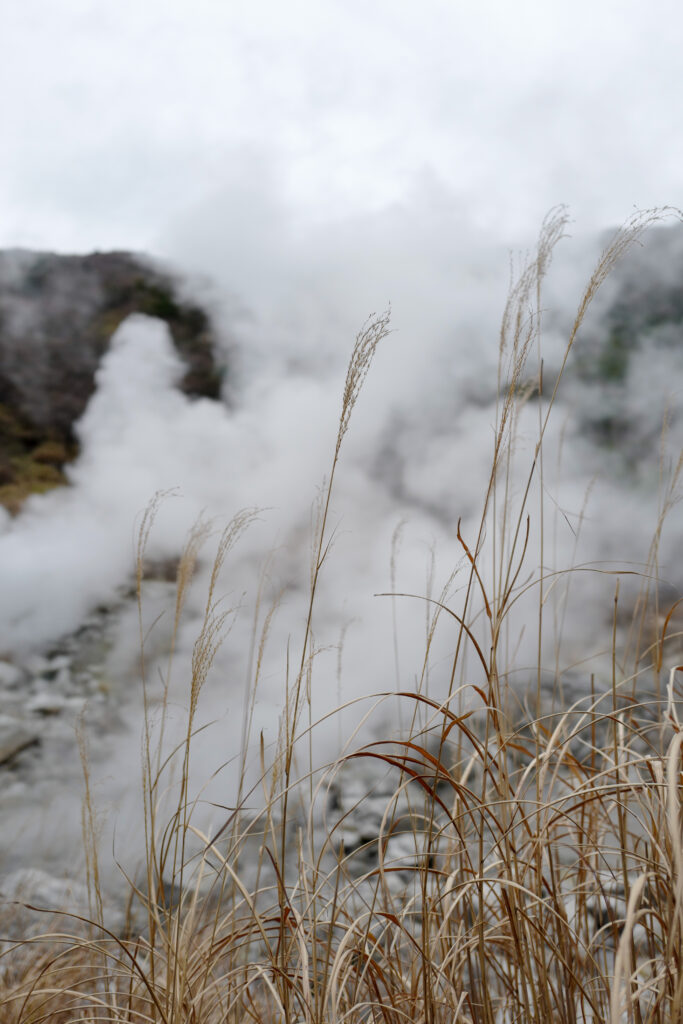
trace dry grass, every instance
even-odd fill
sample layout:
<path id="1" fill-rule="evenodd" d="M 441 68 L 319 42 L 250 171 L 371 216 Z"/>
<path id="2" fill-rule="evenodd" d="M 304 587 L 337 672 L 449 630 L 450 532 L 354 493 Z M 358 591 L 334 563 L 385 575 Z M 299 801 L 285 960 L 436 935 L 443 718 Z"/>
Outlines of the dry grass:
<path id="1" fill-rule="evenodd" d="M 457 607 L 448 595 L 431 601 L 426 658 L 439 623 L 455 628 L 449 690 L 438 701 L 423 687 L 377 698 L 398 701 L 413 726 L 403 738 L 365 745 L 326 770 L 297 774 L 294 767 L 314 726 L 306 716 L 314 672 L 313 614 L 318 581 L 330 549 L 328 509 L 344 435 L 375 349 L 388 331 L 388 315 L 370 320 L 357 339 L 346 384 L 332 469 L 321 500 L 313 545 L 308 620 L 286 689 L 279 744 L 270 764 L 263 751 L 263 810 L 256 816 L 239 809 L 254 802 L 241 788 L 239 805 L 214 836 L 203 835 L 194 825 L 189 780 L 196 706 L 229 614 L 215 600 L 216 572 L 252 516 L 242 512 L 221 538 L 189 687 L 187 732 L 179 751 L 166 751 L 163 730 L 146 733 L 144 763 L 147 860 L 144 887 L 129 881 L 133 911 L 127 935 L 110 934 L 102 924 L 90 794 L 86 801 L 94 923 L 7 948 L 0 990 L 0 1024 L 90 1022 L 351 1024 L 559 1022 L 668 1022 L 683 1019 L 683 851 L 681 743 L 672 613 L 660 607 L 654 577 L 663 518 L 674 500 L 676 478 L 663 487 L 662 514 L 625 651 L 618 648 L 619 589 L 615 590 L 611 685 L 566 707 L 543 704 L 540 655 L 545 609 L 558 577 L 538 570 L 529 579 L 529 517 L 543 521 L 543 441 L 560 379 L 585 313 L 607 272 L 658 214 L 643 214 L 627 224 L 605 251 L 581 301 L 553 393 L 539 406 L 538 435 L 522 489 L 512 486 L 517 416 L 527 397 L 528 362 L 540 342 L 541 283 L 565 223 L 561 210 L 545 222 L 537 251 L 512 291 L 501 330 L 499 394 L 491 473 L 477 536 L 468 541 L 458 528 L 464 577 Z M 514 607 L 532 591 L 536 598 L 539 662 L 535 699 L 515 711 L 508 684 L 508 624 Z M 369 774 L 368 812 L 382 818 L 369 834 L 349 843 L 349 822 L 362 821 L 363 810 L 345 788 L 352 762 Z M 178 572 L 177 625 L 206 526 L 193 533 Z M 650 700 L 634 699 L 635 683 L 647 670 L 663 681 Z M 179 762 L 181 783 L 170 813 L 163 796 L 173 762 Z M 274 609 L 268 610 L 254 646 L 255 680 Z M 152 506 L 140 533 L 140 566 L 155 512 Z M 325 807 L 324 829 L 315 815 Z M 543 391 L 539 358 L 537 391 Z"/>

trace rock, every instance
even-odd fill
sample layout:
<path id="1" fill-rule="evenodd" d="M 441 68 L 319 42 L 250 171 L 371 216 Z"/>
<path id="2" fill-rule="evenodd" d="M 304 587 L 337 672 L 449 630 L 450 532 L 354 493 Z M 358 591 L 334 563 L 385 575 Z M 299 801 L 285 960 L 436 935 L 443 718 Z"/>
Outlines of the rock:
<path id="1" fill-rule="evenodd" d="M 9 946 L 12 941 L 20 943 L 44 935 L 54 943 L 56 934 L 80 936 L 87 936 L 92 918 L 87 886 L 68 878 L 59 878 L 34 868 L 25 868 L 16 871 L 0 880 L 0 933 L 5 942 L 0 942 L 0 948 Z M 115 934 L 123 934 L 126 929 L 126 916 L 123 909 L 104 897 L 102 904 L 104 927 Z M 7 970 L 9 963 L 6 955 L 0 962 L 0 966 Z M 13 951 L 21 955 L 21 945 Z"/>
<path id="2" fill-rule="evenodd" d="M 39 677 L 49 670 L 50 661 L 43 654 L 31 652 L 24 658 L 22 664 L 31 677 Z"/>
<path id="3" fill-rule="evenodd" d="M 19 720 L 6 715 L 0 715 L 0 764 L 8 761 L 20 751 L 38 741 L 39 734 L 25 725 Z"/>
<path id="4" fill-rule="evenodd" d="M 87 914 L 89 905 L 87 887 L 70 879 L 59 879 L 43 871 L 31 868 L 25 868 L 14 872 L 0 881 L 0 891 L 5 900 L 28 903 L 43 911 L 61 911 L 69 908 L 73 913 Z"/>
<path id="5" fill-rule="evenodd" d="M 18 250 L 0 251 L 0 503 L 15 513 L 26 496 L 67 482 L 62 469 L 78 452 L 72 425 L 82 414 L 95 388 L 95 372 L 115 330 L 130 313 L 143 313 L 165 321 L 187 370 L 180 386 L 187 395 L 218 398 L 222 375 L 215 361 L 213 332 L 207 312 L 181 296 L 179 281 L 147 260 L 126 252 L 96 253 L 85 256 L 67 256 Z"/>
<path id="6" fill-rule="evenodd" d="M 17 687 L 24 677 L 24 672 L 17 666 L 10 662 L 0 661 L 0 690 L 13 689 Z"/>
<path id="7" fill-rule="evenodd" d="M 42 670 L 39 677 L 42 684 L 48 686 L 51 692 L 59 691 L 63 693 L 68 692 L 71 681 L 71 661 L 69 657 L 65 655 L 56 655 L 47 659 L 47 664 Z"/>
<path id="8" fill-rule="evenodd" d="M 674 380 L 680 377 L 683 342 L 683 225 L 649 229 L 642 246 L 633 248 L 617 266 L 597 298 L 596 308 L 582 328 L 580 345 L 576 350 L 570 375 L 576 374 L 578 382 L 576 413 L 581 431 L 594 443 L 615 456 L 619 471 L 632 471 L 640 465 L 658 467 L 664 407 L 653 395 L 661 395 L 664 373 Z M 670 420 L 669 429 L 680 420 L 680 402 L 673 401 L 668 410 Z"/>
<path id="9" fill-rule="evenodd" d="M 30 713 L 44 715 L 53 715 L 61 713 L 67 705 L 67 698 L 59 694 L 42 693 L 38 693 L 26 703 L 26 710 Z"/>

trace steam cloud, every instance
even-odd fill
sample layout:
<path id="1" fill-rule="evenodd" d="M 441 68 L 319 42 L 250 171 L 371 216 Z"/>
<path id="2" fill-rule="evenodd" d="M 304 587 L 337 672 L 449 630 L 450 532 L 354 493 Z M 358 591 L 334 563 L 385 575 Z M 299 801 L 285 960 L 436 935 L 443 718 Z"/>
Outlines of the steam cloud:
<path id="1" fill-rule="evenodd" d="M 136 523 L 155 492 L 173 492 L 161 503 L 147 552 L 152 559 L 176 558 L 197 517 L 214 518 L 216 531 L 243 507 L 261 510 L 229 558 L 219 583 L 232 626 L 201 701 L 201 721 L 215 722 L 193 763 L 197 781 L 239 753 L 255 604 L 262 573 L 264 608 L 282 594 L 265 655 L 252 730 L 273 744 L 283 704 L 287 647 L 300 643 L 306 610 L 313 505 L 333 453 L 346 363 L 355 334 L 369 312 L 391 301 L 394 332 L 379 350 L 345 441 L 332 506 L 335 540 L 321 579 L 315 622 L 314 718 L 373 692 L 414 688 L 423 663 L 427 607 L 423 601 L 373 596 L 392 590 L 437 598 L 454 570 L 465 563 L 455 528 L 473 543 L 490 468 L 497 389 L 498 327 L 510 274 L 507 252 L 433 197 L 360 220 L 300 230 L 271 195 L 266 203 L 277 231 L 260 228 L 230 236 L 235 207 L 229 198 L 169 229 L 162 247 L 203 284 L 196 289 L 218 312 L 232 369 L 224 404 L 186 398 L 174 386 L 182 370 L 164 325 L 143 317 L 131 317 L 118 331 L 98 373 L 96 392 L 77 428 L 83 451 L 70 472 L 71 488 L 34 498 L 0 536 L 0 562 L 13 585 L 0 591 L 0 626 L 8 654 L 38 649 L 78 626 L 86 611 L 133 577 Z M 643 564 L 656 520 L 657 500 L 648 479 L 620 477 L 613 456 L 598 448 L 585 429 L 586 406 L 605 399 L 570 374 L 550 425 L 543 483 L 551 497 L 545 568 L 619 560 Z M 125 728 L 116 739 L 117 762 L 132 767 L 104 787 L 113 801 L 136 789 L 141 707 L 136 655 L 140 636 L 133 615 L 123 620 L 110 666 L 124 707 Z M 568 323 L 599 249 L 598 241 L 562 242 L 549 281 L 545 376 L 558 370 Z M 599 648 L 615 580 L 587 575 L 573 579 L 563 622 L 562 667 L 587 674 L 586 656 Z M 214 541 L 207 544 L 180 633 L 171 691 L 179 722 L 188 699 L 192 649 L 201 617 Z M 643 399 L 642 381 L 663 393 L 678 367 L 680 346 L 664 346 L 659 363 L 635 358 L 626 395 L 635 416 L 655 434 L 663 405 Z M 512 620 L 514 664 L 522 682 L 536 663 L 533 595 Z M 431 654 L 430 685 L 437 696 L 445 691 L 454 632 L 442 621 Z M 517 446 L 521 470 L 528 466 L 538 431 L 538 404 L 530 401 L 521 416 Z M 341 741 L 338 719 L 316 732 L 316 756 L 325 761 Z M 536 569 L 538 521 L 532 522 L 529 569 Z M 232 786 L 229 768 L 217 791 L 227 803 Z M 389 709 L 373 719 L 375 729 L 394 720 Z M 360 714 L 349 709 L 344 714 L 345 736 Z M 161 608 L 149 588 L 150 622 Z M 458 604 L 460 580 L 456 575 L 449 600 Z M 600 306 L 586 333 L 600 331 Z M 548 663 L 553 664 L 555 635 L 549 631 Z M 393 615 L 397 624 L 398 661 L 394 656 Z M 161 689 L 152 669 L 151 697 Z M 671 537 L 680 536 L 680 520 L 674 519 Z"/>

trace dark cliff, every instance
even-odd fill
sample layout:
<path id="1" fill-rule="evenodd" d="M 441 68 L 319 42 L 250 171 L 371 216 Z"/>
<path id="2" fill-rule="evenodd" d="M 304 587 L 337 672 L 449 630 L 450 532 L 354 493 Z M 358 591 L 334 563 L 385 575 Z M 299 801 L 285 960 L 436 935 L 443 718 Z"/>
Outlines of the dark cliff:
<path id="1" fill-rule="evenodd" d="M 68 256 L 19 250 L 0 251 L 0 502 L 14 512 L 29 493 L 42 491 L 65 482 L 61 467 L 78 453 L 72 427 L 83 412 L 95 388 L 95 372 L 116 328 L 130 313 L 144 313 L 166 321 L 176 347 L 187 368 L 180 386 L 189 396 L 219 397 L 221 376 L 214 357 L 214 335 L 209 317 L 203 309 L 182 297 L 180 280 L 130 252 L 118 252 Z"/>

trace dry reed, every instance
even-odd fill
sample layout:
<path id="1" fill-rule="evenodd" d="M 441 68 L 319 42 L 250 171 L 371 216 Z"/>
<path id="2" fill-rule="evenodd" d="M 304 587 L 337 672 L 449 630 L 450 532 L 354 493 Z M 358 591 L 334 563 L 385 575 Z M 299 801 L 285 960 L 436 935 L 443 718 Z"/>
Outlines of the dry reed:
<path id="1" fill-rule="evenodd" d="M 186 737 L 175 755 L 164 748 L 164 732 L 146 731 L 144 745 L 146 885 L 127 880 L 136 909 L 125 935 L 108 932 L 102 923 L 91 796 L 86 790 L 86 820 L 96 914 L 90 930 L 69 929 L 5 948 L 0 993 L 0 1024 L 56 1024 L 60 1022 L 323 1024 L 461 1024 L 668 1022 L 683 1019 L 683 896 L 681 724 L 669 613 L 654 636 L 647 636 L 648 608 L 659 607 L 653 578 L 663 517 L 671 507 L 675 481 L 667 484 L 650 566 L 629 639 L 631 671 L 619 657 L 615 594 L 611 685 L 605 693 L 591 692 L 570 706 L 544 707 L 541 697 L 540 648 L 544 606 L 555 579 L 541 569 L 527 579 L 534 482 L 542 473 L 543 440 L 560 381 L 587 309 L 612 265 L 659 215 L 655 210 L 632 219 L 605 250 L 582 298 L 551 395 L 539 409 L 539 433 L 521 491 L 512 485 L 517 416 L 529 393 L 524 387 L 530 356 L 539 343 L 542 282 L 565 225 L 564 211 L 554 211 L 543 226 L 538 248 L 511 292 L 501 331 L 499 393 L 490 476 L 477 535 L 469 541 L 457 530 L 464 566 L 463 596 L 456 610 L 446 587 L 438 601 L 429 597 L 426 664 L 438 623 L 450 622 L 455 630 L 448 689 L 438 700 L 422 686 L 376 697 L 399 703 L 413 727 L 403 736 L 362 745 L 322 773 L 313 765 L 299 778 L 293 760 L 315 725 L 304 716 L 314 675 L 313 614 L 318 583 L 330 550 L 328 512 L 342 442 L 376 347 L 389 331 L 388 313 L 370 320 L 359 334 L 347 377 L 331 473 L 322 494 L 313 543 L 308 616 L 292 678 L 288 679 L 278 749 L 270 764 L 262 750 L 262 812 L 246 813 L 252 794 L 240 787 L 240 803 L 214 835 L 204 835 L 194 823 L 189 778 L 196 707 L 228 617 L 215 598 L 218 568 L 254 513 L 238 515 L 221 539 L 192 667 Z M 513 608 L 531 590 L 537 595 L 539 658 L 535 708 L 512 713 L 504 632 Z M 373 833 L 347 844 L 348 821 L 362 819 L 363 807 L 344 803 L 344 777 L 357 764 L 373 768 L 376 792 L 366 798 L 381 817 Z M 176 630 L 199 549 L 209 531 L 201 524 L 191 537 L 179 567 Z M 645 664 L 667 674 L 666 692 L 636 702 L 633 687 Z M 163 796 L 172 762 L 181 764 L 177 801 L 169 811 Z M 269 610 L 253 647 L 256 680 L 274 609 Z M 146 543 L 156 510 L 153 503 L 140 531 L 138 593 Z M 309 813 L 307 831 L 292 813 L 293 799 L 302 788 Z M 314 815 L 326 806 L 324 833 Z M 246 712 L 242 765 L 251 716 Z M 539 357 L 537 392 L 544 390 Z"/>

